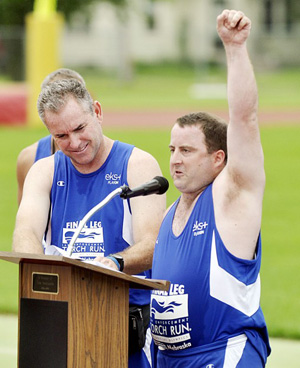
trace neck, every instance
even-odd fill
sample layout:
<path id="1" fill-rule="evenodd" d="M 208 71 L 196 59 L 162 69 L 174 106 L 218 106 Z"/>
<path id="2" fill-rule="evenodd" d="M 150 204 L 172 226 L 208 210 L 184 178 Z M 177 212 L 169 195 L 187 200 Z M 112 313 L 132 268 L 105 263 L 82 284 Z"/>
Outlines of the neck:
<path id="1" fill-rule="evenodd" d="M 180 198 L 180 202 L 182 205 L 184 207 L 188 209 L 189 207 L 193 206 L 194 203 L 205 189 L 207 188 L 205 187 L 197 191 L 192 193 L 182 193 Z"/>
<path id="2" fill-rule="evenodd" d="M 198 198 L 201 194 L 204 189 L 202 190 L 192 194 L 188 193 L 182 193 L 182 196 L 181 196 L 177 207 L 175 213 L 172 225 L 172 229 L 175 236 L 179 236 L 182 232 L 184 229 L 192 211 Z"/>

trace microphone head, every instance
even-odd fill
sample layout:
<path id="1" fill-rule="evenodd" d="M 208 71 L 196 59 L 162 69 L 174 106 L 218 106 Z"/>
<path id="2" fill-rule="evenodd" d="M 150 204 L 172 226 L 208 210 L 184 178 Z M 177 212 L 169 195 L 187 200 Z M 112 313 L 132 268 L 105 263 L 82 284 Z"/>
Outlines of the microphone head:
<path id="1" fill-rule="evenodd" d="M 160 176 L 155 176 L 153 180 L 156 180 L 160 185 L 159 190 L 158 188 L 157 194 L 164 194 L 168 189 L 169 188 L 169 184 L 168 180 L 164 177 Z"/>
<path id="2" fill-rule="evenodd" d="M 126 199 L 135 197 L 140 196 L 145 196 L 153 194 L 164 194 L 167 190 L 169 188 L 169 184 L 167 179 L 163 177 L 159 176 L 156 176 L 149 182 L 143 184 L 138 187 L 134 188 L 131 190 L 128 186 L 124 185 L 125 186 L 121 187 L 122 191 L 120 195 L 121 199 Z"/>

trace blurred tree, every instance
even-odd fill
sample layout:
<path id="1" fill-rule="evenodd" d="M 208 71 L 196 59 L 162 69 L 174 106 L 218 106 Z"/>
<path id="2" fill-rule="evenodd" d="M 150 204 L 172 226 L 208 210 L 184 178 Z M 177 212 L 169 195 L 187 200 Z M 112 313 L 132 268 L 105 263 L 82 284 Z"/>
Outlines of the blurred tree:
<path id="1" fill-rule="evenodd" d="M 34 0 L 0 0 L 0 43 L 2 46 L 2 54 L 1 58 L 5 59 L 5 64 L 1 63 L 4 73 L 6 74 L 14 80 L 24 80 L 24 56 L 25 18 L 26 14 L 33 11 Z M 88 19 L 89 17 L 90 4 L 98 2 L 108 2 L 120 7 L 127 5 L 127 0 L 57 0 L 57 11 L 63 14 L 67 22 L 70 20 L 72 14 L 79 11 L 86 14 Z"/>

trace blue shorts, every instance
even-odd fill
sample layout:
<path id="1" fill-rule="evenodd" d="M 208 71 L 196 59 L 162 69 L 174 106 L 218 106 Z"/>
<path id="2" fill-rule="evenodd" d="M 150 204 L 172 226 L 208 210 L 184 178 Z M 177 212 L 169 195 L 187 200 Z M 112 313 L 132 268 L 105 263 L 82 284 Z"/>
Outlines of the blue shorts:
<path id="1" fill-rule="evenodd" d="M 264 360 L 249 340 L 245 334 L 228 339 L 227 344 L 213 344 L 212 349 L 192 348 L 174 352 L 158 350 L 157 358 L 157 368 L 248 368 L 250 367 L 261 368 L 265 367 L 265 362 Z"/>

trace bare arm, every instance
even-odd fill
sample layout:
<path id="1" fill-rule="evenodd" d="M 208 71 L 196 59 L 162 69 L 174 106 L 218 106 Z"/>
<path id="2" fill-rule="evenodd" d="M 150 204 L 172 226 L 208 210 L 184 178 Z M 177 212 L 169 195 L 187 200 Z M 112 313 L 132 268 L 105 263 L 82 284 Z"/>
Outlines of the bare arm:
<path id="1" fill-rule="evenodd" d="M 265 181 L 263 155 L 257 118 L 258 99 L 256 82 L 253 70 L 246 47 L 246 41 L 250 33 L 251 21 L 240 12 L 226 10 L 217 18 L 217 27 L 220 38 L 223 42 L 226 53 L 228 70 L 228 98 L 230 122 L 228 128 L 227 140 L 228 154 L 228 161 L 226 167 L 216 179 L 214 187 L 214 200 L 217 225 L 226 247 L 235 255 L 242 258 L 253 259 L 258 234 L 260 229 L 261 221 L 262 203 Z"/>
<path id="2" fill-rule="evenodd" d="M 47 223 L 50 203 L 50 192 L 52 183 L 53 171 L 53 157 L 49 157 L 36 162 L 29 171 L 25 180 L 22 200 L 17 215 L 13 238 L 13 251 L 17 252 L 34 253 L 43 253 L 42 239 L 44 234 Z"/>
<path id="3" fill-rule="evenodd" d="M 33 164 L 35 159 L 36 151 L 38 143 L 37 142 L 23 149 L 20 153 L 17 159 L 17 165 L 16 172 L 18 187 L 18 205 L 20 205 L 21 200 L 23 191 L 23 187 L 26 176 L 29 170 Z"/>
<path id="4" fill-rule="evenodd" d="M 125 272 L 133 274 L 151 268 L 154 248 L 159 229 L 166 206 L 166 195 L 148 195 L 150 196 L 132 198 L 130 201 L 132 210 L 133 227 L 134 245 L 128 248 L 124 253 Z M 152 179 L 156 176 L 161 176 L 162 174 L 157 162 L 150 154 L 135 148 L 131 160 L 129 161 L 128 174 L 128 182 L 131 188 L 138 186 Z"/>
<path id="5" fill-rule="evenodd" d="M 137 197 L 130 199 L 130 203 L 132 212 L 132 220 L 134 244 L 130 246 L 122 252 L 117 252 L 124 257 L 124 272 L 131 274 L 135 274 L 151 268 L 154 248 L 159 229 L 166 206 L 166 194 L 162 195 L 153 195 Z M 130 188 L 134 188 L 152 179 L 156 176 L 161 176 L 162 174 L 157 161 L 149 154 L 135 147 L 130 158 L 128 166 L 128 183 Z M 111 260 L 105 259 L 101 261 L 112 267 L 116 267 Z"/>
<path id="6" fill-rule="evenodd" d="M 260 140 L 260 136 L 257 118 L 258 98 L 257 88 L 253 69 L 247 52 L 246 41 L 250 33 L 251 21 L 240 12 L 231 11 L 224 11 L 218 19 L 218 29 L 220 36 L 223 41 L 226 53 L 228 72 L 228 99 L 230 123 L 228 129 L 228 169 L 235 177 L 237 173 L 243 180 L 240 184 L 243 186 L 255 187 L 264 179 L 263 160 L 263 155 Z"/>

